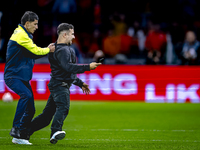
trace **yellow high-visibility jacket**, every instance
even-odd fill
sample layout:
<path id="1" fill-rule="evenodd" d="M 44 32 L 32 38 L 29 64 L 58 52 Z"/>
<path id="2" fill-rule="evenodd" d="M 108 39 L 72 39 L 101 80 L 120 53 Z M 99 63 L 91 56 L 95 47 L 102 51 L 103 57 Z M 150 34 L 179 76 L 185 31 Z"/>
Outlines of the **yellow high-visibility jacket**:
<path id="1" fill-rule="evenodd" d="M 14 31 L 8 43 L 7 48 L 6 59 L 6 63 L 4 73 L 4 79 L 11 78 L 15 78 L 27 81 L 31 80 L 32 76 L 32 70 L 34 65 L 35 59 L 36 57 L 37 59 L 38 55 L 45 55 L 49 53 L 50 49 L 48 48 L 41 48 L 39 47 L 35 44 L 34 43 L 32 39 L 33 37 L 25 28 L 25 27 L 19 24 L 17 28 Z"/>

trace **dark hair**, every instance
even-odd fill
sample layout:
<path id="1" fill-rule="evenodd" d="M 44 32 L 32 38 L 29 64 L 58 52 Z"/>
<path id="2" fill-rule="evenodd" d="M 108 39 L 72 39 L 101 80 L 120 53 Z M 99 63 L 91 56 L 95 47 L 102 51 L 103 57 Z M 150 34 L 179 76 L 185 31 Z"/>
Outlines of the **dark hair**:
<path id="1" fill-rule="evenodd" d="M 66 23 L 62 23 L 58 26 L 57 31 L 58 36 L 60 33 L 61 32 L 65 30 L 69 31 L 67 30 L 72 29 L 74 29 L 74 26 L 71 24 Z"/>
<path id="2" fill-rule="evenodd" d="M 25 24 L 27 21 L 32 22 L 36 20 L 39 20 L 39 18 L 37 14 L 31 11 L 26 11 L 22 17 L 21 20 L 21 24 L 24 25 L 25 25 Z"/>

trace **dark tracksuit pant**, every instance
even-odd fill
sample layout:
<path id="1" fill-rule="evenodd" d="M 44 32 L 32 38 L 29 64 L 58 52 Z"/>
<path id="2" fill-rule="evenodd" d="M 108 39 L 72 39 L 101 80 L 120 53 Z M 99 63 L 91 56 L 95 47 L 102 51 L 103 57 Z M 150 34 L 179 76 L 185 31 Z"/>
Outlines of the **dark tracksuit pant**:
<path id="1" fill-rule="evenodd" d="M 27 137 L 27 128 L 30 124 L 33 117 L 35 113 L 34 99 L 32 89 L 28 81 L 23 81 L 19 79 L 13 78 L 8 78 L 10 79 L 5 79 L 5 82 L 7 86 L 17 94 L 20 96 L 16 110 L 16 111 L 13 123 L 13 127 L 11 130 L 10 135 L 14 137 L 19 138 L 26 139 Z"/>
<path id="2" fill-rule="evenodd" d="M 30 135 L 31 135 L 36 131 L 41 129 L 49 125 L 53 117 L 54 115 L 54 118 L 51 127 L 51 137 L 55 132 L 59 131 L 63 131 L 62 130 L 63 123 L 68 114 L 70 105 L 70 92 L 69 90 L 70 86 L 66 83 L 67 84 L 63 84 L 63 82 L 58 81 L 52 78 L 51 79 L 49 84 L 48 84 L 50 92 L 51 93 L 49 97 L 46 105 L 42 113 L 38 116 L 32 120 L 30 128 Z"/>

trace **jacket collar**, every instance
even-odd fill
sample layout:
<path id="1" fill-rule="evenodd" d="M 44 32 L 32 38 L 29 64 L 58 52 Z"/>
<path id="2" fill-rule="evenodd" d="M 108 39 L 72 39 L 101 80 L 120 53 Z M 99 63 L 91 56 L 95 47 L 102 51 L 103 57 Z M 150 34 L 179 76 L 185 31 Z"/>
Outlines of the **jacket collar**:
<path id="1" fill-rule="evenodd" d="M 58 44 L 56 40 L 55 45 L 58 46 L 56 45 L 61 46 L 71 46 L 65 43 L 60 43 Z"/>
<path id="2" fill-rule="evenodd" d="M 23 29 L 28 35 L 31 39 L 33 39 L 33 35 L 29 33 L 23 25 L 19 24 L 18 27 L 24 28 Z"/>
<path id="3" fill-rule="evenodd" d="M 68 46 L 68 45 L 64 43 L 60 43 L 58 44 L 56 40 L 55 45 L 55 47 L 60 46 L 58 47 Z"/>

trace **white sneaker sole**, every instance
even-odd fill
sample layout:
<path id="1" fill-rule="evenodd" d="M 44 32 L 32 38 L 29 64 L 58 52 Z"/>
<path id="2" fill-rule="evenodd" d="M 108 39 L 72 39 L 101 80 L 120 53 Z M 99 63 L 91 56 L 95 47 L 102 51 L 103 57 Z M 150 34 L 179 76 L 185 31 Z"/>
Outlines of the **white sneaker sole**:
<path id="1" fill-rule="evenodd" d="M 12 143 L 17 144 L 19 144 L 15 141 L 17 140 L 12 140 Z"/>
<path id="2" fill-rule="evenodd" d="M 65 131 L 59 131 L 55 132 L 50 140 L 50 143 L 55 144 L 56 144 L 58 140 L 62 140 L 65 136 L 66 132 L 65 134 Z"/>
<path id="3" fill-rule="evenodd" d="M 12 143 L 16 144 L 27 145 L 32 145 L 32 143 L 31 143 L 27 140 L 14 138 L 12 139 Z"/>

